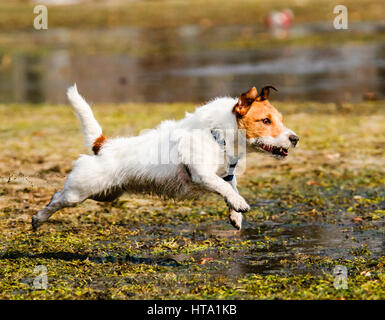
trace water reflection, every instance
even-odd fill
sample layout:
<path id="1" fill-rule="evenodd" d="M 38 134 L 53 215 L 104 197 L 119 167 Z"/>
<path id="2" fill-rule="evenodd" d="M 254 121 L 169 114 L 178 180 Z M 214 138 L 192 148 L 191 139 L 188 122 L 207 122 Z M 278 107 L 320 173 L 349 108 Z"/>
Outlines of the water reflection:
<path id="1" fill-rule="evenodd" d="M 233 268 L 230 272 L 242 273 L 273 274 L 303 274 L 308 273 L 315 274 L 330 273 L 329 266 L 315 262 L 310 264 L 305 263 L 307 257 L 326 257 L 335 261 L 348 259 L 353 260 L 362 254 L 358 253 L 363 247 L 363 246 L 370 250 L 372 257 L 380 257 L 384 251 L 384 236 L 382 231 L 376 230 L 367 230 L 363 231 L 355 227 L 353 223 L 347 219 L 341 223 L 335 224 L 320 223 L 316 222 L 312 224 L 301 224 L 296 226 L 285 224 L 279 225 L 273 224 L 268 226 L 264 226 L 262 233 L 255 229 L 247 229 L 243 231 L 242 238 L 248 239 L 254 241 L 261 240 L 267 236 L 273 239 L 280 239 L 279 243 L 271 245 L 267 251 L 256 252 L 254 256 L 242 261 Z M 379 222 L 378 227 L 383 228 L 384 222 Z M 302 257 L 306 259 L 304 261 L 299 260 Z M 285 259 L 290 264 L 284 264 Z"/>
<path id="2" fill-rule="evenodd" d="M 201 102 L 220 95 L 237 95 L 252 85 L 261 86 L 270 83 L 279 88 L 281 92 L 273 98 L 283 100 L 360 101 L 365 93 L 372 91 L 377 98 L 384 98 L 385 43 L 324 47 L 318 48 L 293 46 L 273 49 L 243 50 L 222 49 L 218 50 L 199 50 L 200 46 L 210 40 L 215 35 L 220 38 L 232 37 L 244 31 L 232 28 L 206 35 L 196 26 L 185 26 L 166 33 L 134 30 L 115 30 L 111 40 L 129 35 L 131 45 L 139 46 L 145 42 L 154 41 L 164 49 L 152 54 L 143 55 L 96 53 L 73 53 L 69 47 L 71 36 L 67 33 L 60 32 L 54 36 L 56 46 L 45 55 L 33 55 L 25 54 L 12 57 L 12 63 L 7 67 L 0 68 L 0 99 L 4 101 L 66 103 L 65 91 L 68 86 L 76 81 L 89 100 L 95 102 L 127 102 L 136 101 L 163 102 L 186 101 Z M 183 50 L 195 45 L 198 50 Z M 180 48 L 173 55 L 169 52 L 176 48 Z"/>
<path id="3" fill-rule="evenodd" d="M 322 259 L 333 261 L 333 266 L 339 261 L 354 260 L 361 257 L 377 259 L 383 255 L 385 247 L 384 229 L 385 223 L 381 221 L 373 222 L 373 227 L 364 230 L 352 222 L 351 218 L 347 215 L 342 218 L 339 223 L 327 223 L 320 221 L 312 221 L 295 224 L 285 223 L 279 223 L 267 220 L 258 225 L 245 223 L 245 228 L 239 233 L 227 228 L 224 229 L 207 225 L 202 230 L 205 235 L 211 237 L 234 239 L 238 241 L 250 241 L 252 247 L 245 250 L 231 252 L 231 259 L 225 271 L 220 269 L 219 274 L 224 272 L 229 276 L 237 276 L 241 274 L 278 274 L 282 275 L 305 274 L 321 275 L 323 273 L 332 273 L 330 264 L 325 263 Z M 219 261 L 225 259 L 213 250 L 202 254 Z"/>

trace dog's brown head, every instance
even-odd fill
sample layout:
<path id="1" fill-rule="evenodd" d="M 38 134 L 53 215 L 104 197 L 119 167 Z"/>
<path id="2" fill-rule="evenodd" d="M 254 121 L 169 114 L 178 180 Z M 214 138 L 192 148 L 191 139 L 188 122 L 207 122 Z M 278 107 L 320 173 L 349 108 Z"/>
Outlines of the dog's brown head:
<path id="1" fill-rule="evenodd" d="M 233 112 L 236 116 L 239 129 L 245 130 L 248 147 L 255 151 L 262 152 L 273 156 L 278 159 L 284 159 L 288 154 L 289 149 L 297 145 L 299 138 L 293 131 L 284 126 L 281 113 L 277 111 L 275 107 L 268 101 L 270 89 L 278 90 L 272 86 L 264 86 L 259 95 L 255 86 L 240 96 L 237 103 L 233 108 Z"/>

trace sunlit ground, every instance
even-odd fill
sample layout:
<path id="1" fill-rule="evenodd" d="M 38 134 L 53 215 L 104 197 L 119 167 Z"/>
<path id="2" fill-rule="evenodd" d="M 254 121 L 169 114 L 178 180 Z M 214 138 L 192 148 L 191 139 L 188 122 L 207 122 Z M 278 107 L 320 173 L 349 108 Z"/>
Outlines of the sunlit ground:
<path id="1" fill-rule="evenodd" d="M 78 154 L 86 152 L 78 121 L 68 106 L 40 105 L 0 105 L 0 159 L 0 227 L 2 234 L 0 241 L 0 298 L 83 299 L 207 298 L 288 299 L 296 298 L 311 299 L 385 299 L 384 234 L 385 194 L 384 180 L 385 114 L 382 101 L 340 105 L 309 103 L 292 104 L 272 101 L 283 114 L 286 125 L 296 131 L 301 138 L 299 148 L 282 162 L 256 155 L 248 156 L 246 171 L 239 179 L 240 191 L 252 207 L 240 232 L 234 230 L 228 222 L 226 205 L 217 195 L 207 195 L 196 201 L 176 202 L 143 195 L 126 195 L 110 205 L 88 200 L 75 208 L 65 209 L 57 213 L 36 234 L 31 231 L 30 221 L 33 214 L 47 204 L 54 191 L 60 189 Z M 136 134 L 143 129 L 152 127 L 164 119 L 183 117 L 185 111 L 194 109 L 192 104 L 108 104 L 94 106 L 95 112 L 107 136 Z M 37 264 L 48 268 L 48 290 L 34 290 L 32 285 Z M 348 267 L 348 289 L 335 289 L 333 269 L 337 264 Z"/>
<path id="2" fill-rule="evenodd" d="M 90 1 L 74 6 L 49 6 L 49 29 L 41 32 L 32 28 L 34 2 L 22 1 L 0 1 L 0 101 L 19 101 L 0 105 L 0 257 L 0 299 L 199 299 L 385 299 L 384 217 L 385 213 L 385 101 L 357 102 L 363 100 L 382 99 L 384 24 L 384 5 L 379 1 L 349 0 L 349 30 L 335 30 L 332 26 L 334 5 L 341 3 L 331 0 L 309 1 L 305 0 L 241 1 L 206 0 L 202 1 Z M 284 115 L 285 124 L 300 136 L 300 146 L 283 162 L 251 154 L 246 161 L 246 171 L 238 178 L 240 191 L 253 208 L 246 214 L 242 231 L 235 231 L 228 221 L 226 204 L 219 196 L 208 194 L 195 201 L 177 202 L 144 195 L 125 195 L 113 203 L 100 203 L 89 200 L 74 208 L 65 209 L 57 213 L 35 233 L 31 232 L 30 217 L 48 203 L 53 193 L 61 188 L 74 160 L 82 153 L 86 153 L 79 124 L 69 106 L 55 104 L 65 100 L 64 89 L 74 82 L 78 82 L 91 101 L 123 102 L 123 104 L 96 104 L 94 111 L 108 137 L 136 134 L 166 119 L 179 118 L 195 107 L 190 103 L 168 104 L 124 103 L 128 101 L 202 101 L 220 94 L 238 94 L 252 85 L 274 84 L 281 90 L 276 99 L 330 101 L 334 103 L 301 102 L 297 103 L 271 101 Z M 290 7 L 296 16 L 287 37 L 274 37 L 264 25 L 264 19 L 270 10 L 280 10 Z M 48 269 L 48 289 L 36 290 L 33 285 L 38 264 Z M 348 272 L 346 289 L 336 289 L 333 271 L 336 266 L 345 266 Z"/>

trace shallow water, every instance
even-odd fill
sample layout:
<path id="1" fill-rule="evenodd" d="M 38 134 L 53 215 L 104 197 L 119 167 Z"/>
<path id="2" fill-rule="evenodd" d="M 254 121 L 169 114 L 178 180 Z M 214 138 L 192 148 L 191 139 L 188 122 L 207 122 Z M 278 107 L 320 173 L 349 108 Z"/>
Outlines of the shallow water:
<path id="1" fill-rule="evenodd" d="M 284 246 L 272 246 L 272 250 L 268 253 L 251 259 L 245 263 L 241 263 L 241 268 L 243 273 L 256 273 L 269 274 L 276 273 L 299 274 L 311 273 L 312 274 L 320 274 L 323 272 L 329 272 L 331 271 L 317 264 L 305 265 L 302 263 L 287 268 L 279 261 L 283 259 L 295 260 L 298 255 L 307 255 L 326 257 L 333 260 L 344 259 L 354 259 L 353 250 L 361 248 L 361 244 L 365 244 L 374 257 L 379 257 L 385 251 L 385 241 L 383 232 L 376 230 L 372 230 L 363 232 L 357 228 L 350 220 L 345 222 L 337 224 L 318 223 L 310 224 L 301 224 L 296 226 L 288 225 L 273 226 L 264 230 L 264 236 L 268 235 L 288 243 Z M 249 239 L 257 239 L 261 237 L 254 229 L 244 231 L 244 235 Z"/>
<path id="2" fill-rule="evenodd" d="M 259 87 L 271 83 L 279 89 L 279 93 L 274 93 L 274 99 L 279 100 L 360 101 L 365 93 L 370 92 L 379 98 L 384 98 L 385 68 L 385 43 L 380 43 L 347 45 L 320 47 L 284 46 L 280 47 L 236 50 L 223 46 L 218 49 L 208 49 L 207 45 L 213 42 L 231 41 L 244 34 L 259 36 L 265 31 L 257 28 L 236 26 L 228 27 L 214 27 L 207 30 L 197 26 L 184 26 L 180 28 L 161 30 L 146 30 L 131 28 L 85 31 L 49 30 L 44 34 L 39 33 L 14 35 L 14 37 L 49 44 L 50 50 L 43 55 L 23 53 L 10 56 L 12 63 L 0 68 L 0 101 L 66 103 L 65 91 L 68 86 L 76 81 L 80 89 L 91 102 L 167 102 L 184 101 L 203 102 L 216 96 L 227 95 L 236 96 L 253 85 Z M 80 39 L 101 39 L 112 42 L 122 40 L 129 48 L 143 48 L 153 45 L 157 48 L 156 52 L 143 54 L 126 53 L 124 49 L 117 53 L 107 53 L 101 50 L 93 53 L 72 51 L 73 41 Z M 304 35 L 332 32 L 330 25 L 320 24 L 293 27 L 291 37 Z M 361 24 L 354 26 L 351 32 L 377 33 L 384 31 L 379 26 L 370 24 Z"/>
<path id="3" fill-rule="evenodd" d="M 216 261 L 220 264 L 213 272 L 235 277 L 241 274 L 260 274 L 299 275 L 306 274 L 319 275 L 333 273 L 330 263 L 334 266 L 358 259 L 369 259 L 375 261 L 381 258 L 385 251 L 385 221 L 381 219 L 370 221 L 366 216 L 361 220 L 355 221 L 356 214 L 352 214 L 346 210 L 346 204 L 343 199 L 349 199 L 347 191 L 334 189 L 332 192 L 336 195 L 338 200 L 334 203 L 325 203 L 324 209 L 316 208 L 327 213 L 323 216 L 305 217 L 303 213 L 314 206 L 307 204 L 289 205 L 285 202 L 280 200 L 262 200 L 250 206 L 263 208 L 264 213 L 271 212 L 277 215 L 282 211 L 282 216 L 275 221 L 264 219 L 259 223 L 245 215 L 243 229 L 239 232 L 232 229 L 223 221 L 215 225 L 204 225 L 197 228 L 201 237 L 248 242 L 247 247 L 238 251 L 232 252 L 230 257 L 220 253 L 215 248 L 196 254 L 194 259 L 198 260 L 203 257 L 212 257 L 214 266 Z M 371 197 L 384 197 L 384 188 L 374 190 L 364 189 L 356 190 L 357 193 Z M 385 202 L 380 202 L 372 207 L 364 210 L 385 210 Z M 226 261 L 226 267 L 221 266 L 222 261 Z M 192 231 L 186 230 L 186 235 Z"/>
<path id="4" fill-rule="evenodd" d="M 348 218 L 344 222 L 333 224 L 322 222 L 291 224 L 267 222 L 257 227 L 246 227 L 238 234 L 232 230 L 225 230 L 207 226 L 205 233 L 212 236 L 241 240 L 250 240 L 254 249 L 233 253 L 225 268 L 220 267 L 213 273 L 225 274 L 229 276 L 236 276 L 250 274 L 271 274 L 290 275 L 307 274 L 320 275 L 324 273 L 332 274 L 329 264 L 322 263 L 322 259 L 332 260 L 334 265 L 338 265 L 338 261 L 354 260 L 361 257 L 375 259 L 380 257 L 385 252 L 384 221 L 378 222 L 375 230 L 362 230 Z M 216 250 L 208 251 L 195 255 L 195 259 L 198 260 L 203 257 L 209 257 L 213 259 L 212 263 L 228 260 L 226 256 L 218 254 Z M 262 243 L 266 243 L 267 238 L 272 240 L 268 246 L 258 246 Z"/>

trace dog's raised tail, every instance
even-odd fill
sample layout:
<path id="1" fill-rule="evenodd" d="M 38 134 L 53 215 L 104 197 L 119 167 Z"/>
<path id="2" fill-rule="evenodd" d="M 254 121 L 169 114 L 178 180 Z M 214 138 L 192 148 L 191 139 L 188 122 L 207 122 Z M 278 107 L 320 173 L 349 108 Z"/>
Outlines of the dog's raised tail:
<path id="1" fill-rule="evenodd" d="M 106 137 L 102 134 L 102 129 L 99 124 L 96 120 L 94 116 L 91 108 L 85 100 L 78 92 L 76 84 L 68 88 L 67 92 L 67 96 L 70 102 L 74 109 L 75 113 L 79 119 L 81 123 L 83 132 L 85 137 L 85 144 L 97 155 L 102 145 L 106 141 Z"/>

